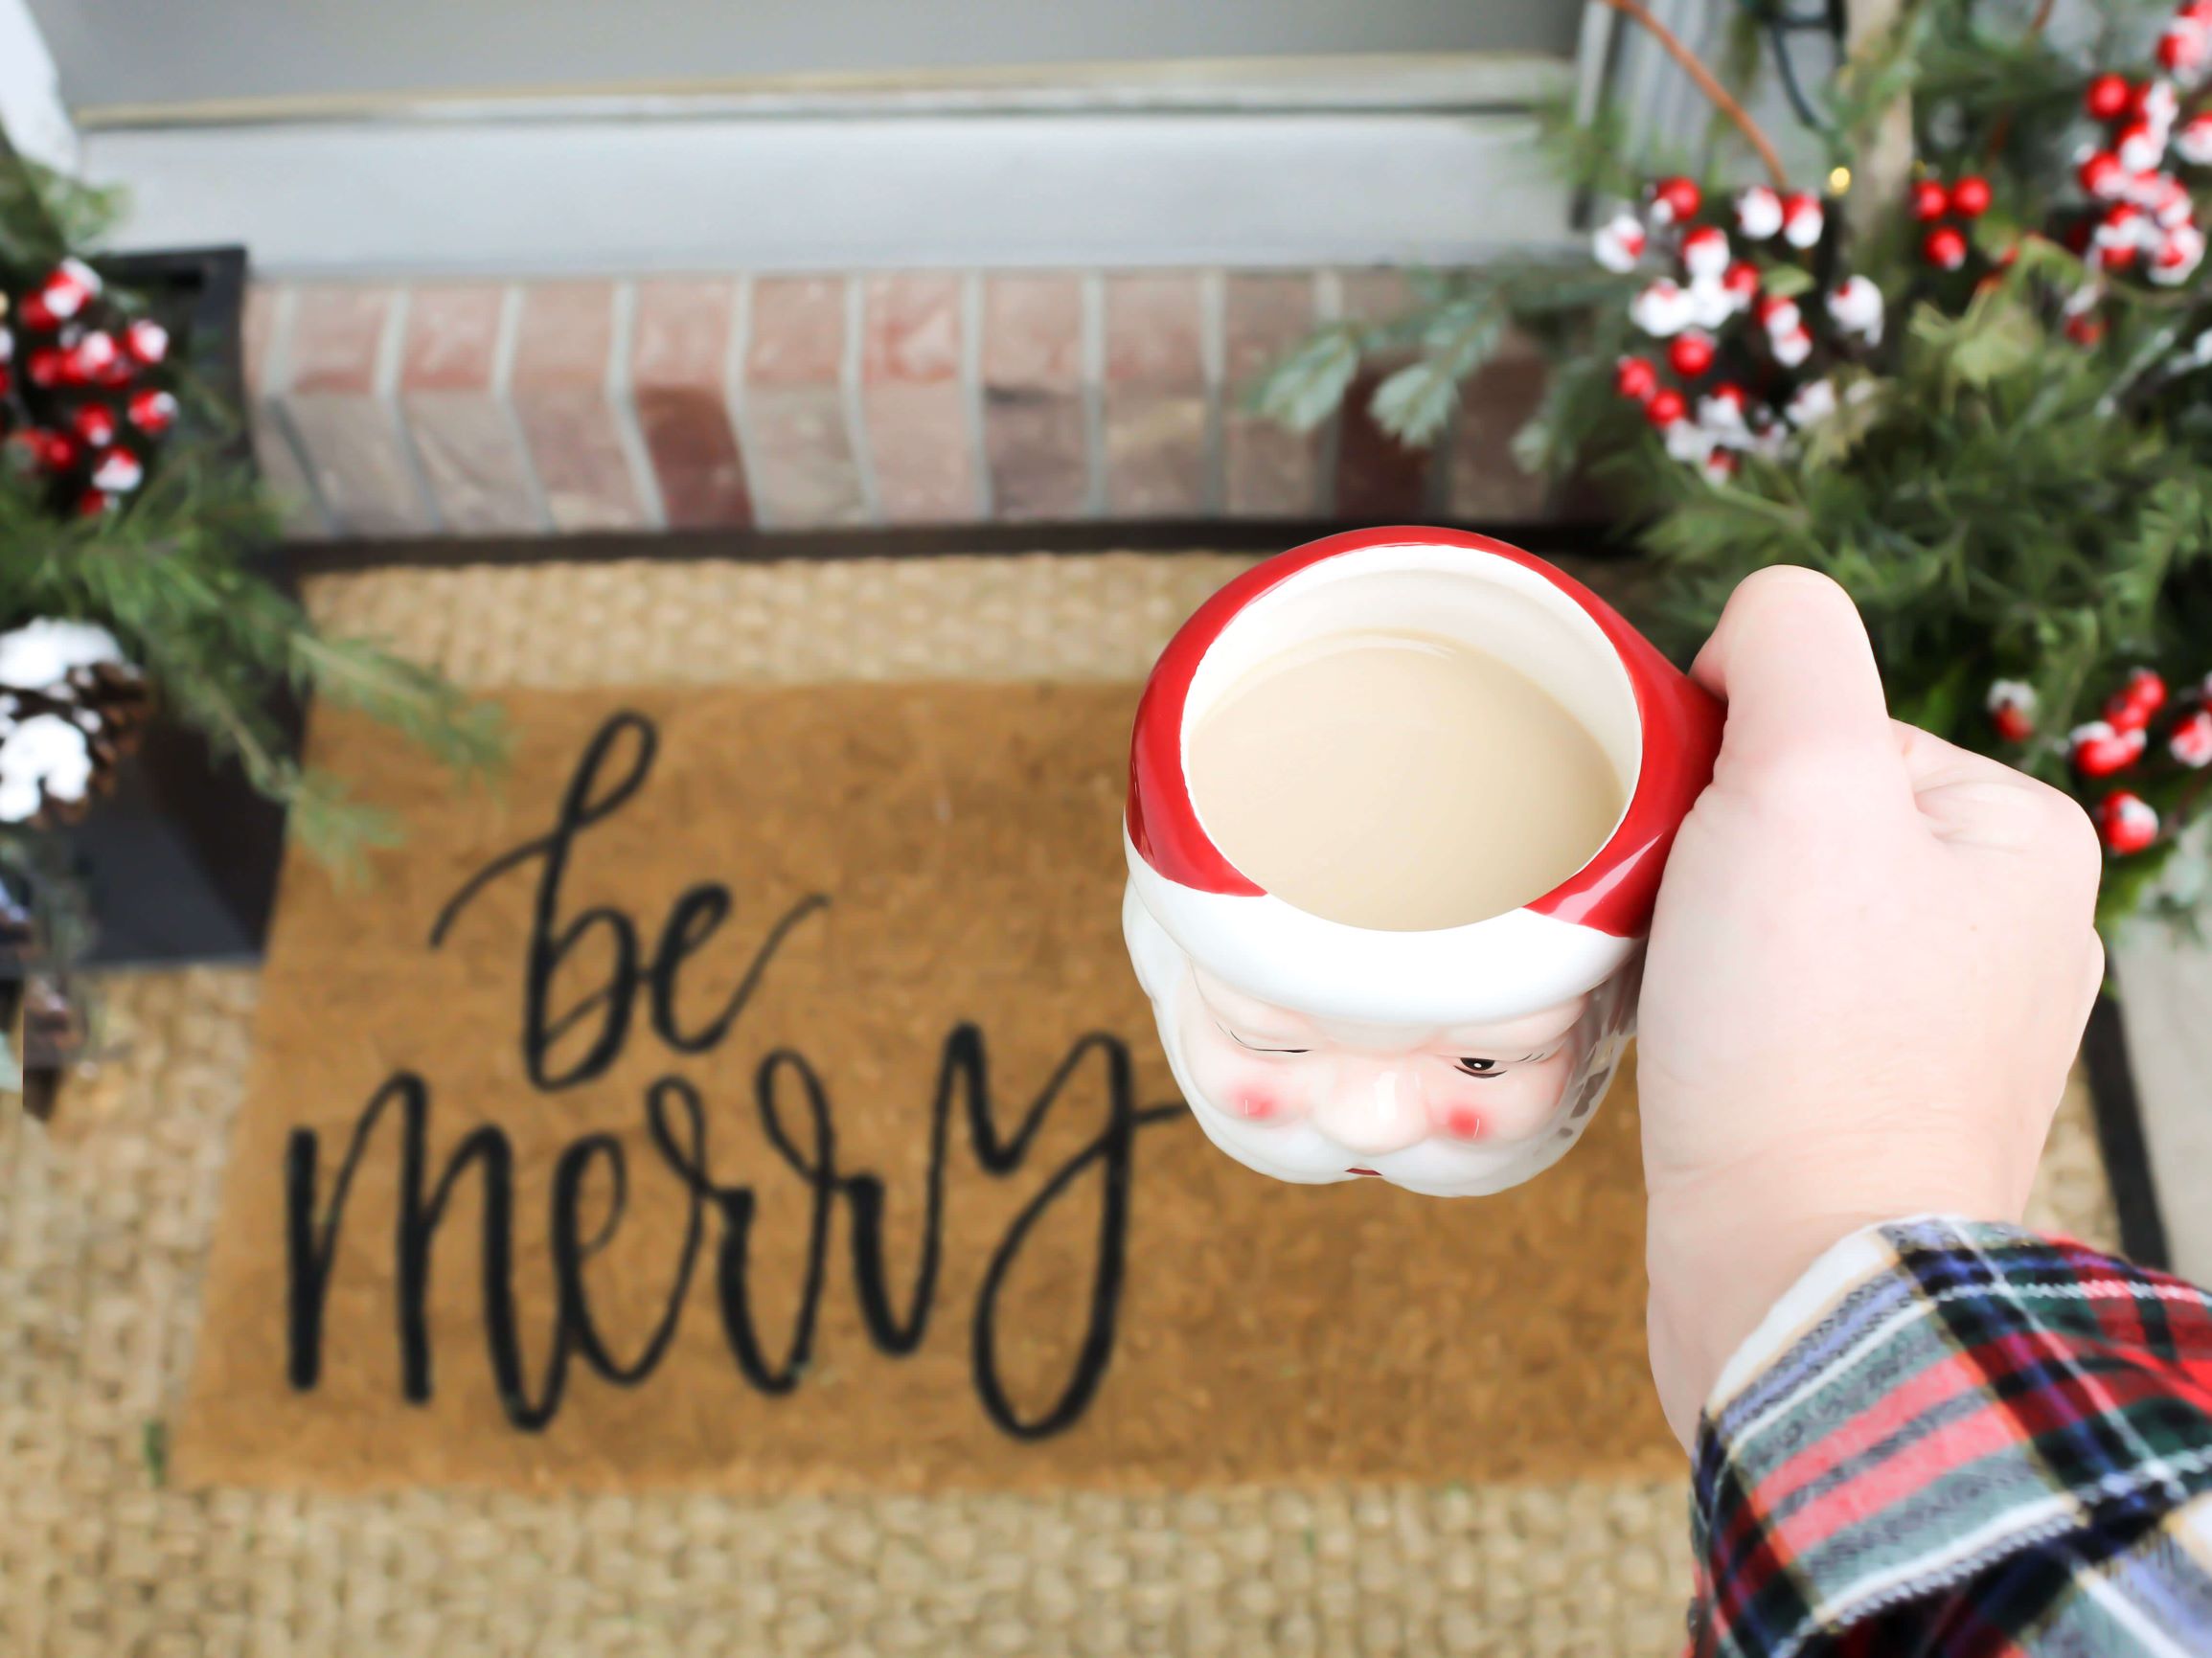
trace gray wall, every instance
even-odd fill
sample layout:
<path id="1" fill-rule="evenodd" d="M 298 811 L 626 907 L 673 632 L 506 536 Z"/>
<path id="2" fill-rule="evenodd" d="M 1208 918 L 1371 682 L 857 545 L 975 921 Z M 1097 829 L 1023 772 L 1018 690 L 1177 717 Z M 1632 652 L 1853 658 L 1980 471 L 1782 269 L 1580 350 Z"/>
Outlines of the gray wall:
<path id="1" fill-rule="evenodd" d="M 1581 9 L 1573 0 L 30 0 L 60 66 L 64 95 L 74 109 L 110 104 L 330 94 L 568 86 L 798 74 L 1218 57 L 1477 51 L 1572 53 Z"/>

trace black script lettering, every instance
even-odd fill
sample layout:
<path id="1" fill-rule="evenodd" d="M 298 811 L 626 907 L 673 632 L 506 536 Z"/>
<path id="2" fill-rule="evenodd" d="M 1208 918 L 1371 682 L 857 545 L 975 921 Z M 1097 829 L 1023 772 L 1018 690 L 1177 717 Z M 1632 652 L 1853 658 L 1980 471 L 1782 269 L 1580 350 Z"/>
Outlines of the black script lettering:
<path id="1" fill-rule="evenodd" d="M 918 1266 L 903 1309 L 894 1306 L 885 1254 L 886 1186 L 878 1174 L 840 1169 L 832 1103 L 812 1064 L 789 1049 L 769 1054 L 755 1073 L 754 1100 L 762 1130 L 782 1164 L 804 1179 L 812 1198 L 797 1313 L 781 1358 L 770 1359 L 754 1322 L 750 1279 L 757 1188 L 714 1178 L 703 1102 L 684 1078 L 661 1077 L 645 1093 L 645 1121 L 654 1150 L 691 1193 L 686 1234 L 659 1321 L 636 1357 L 626 1362 L 609 1352 L 588 1303 L 583 1268 L 614 1237 L 629 1200 L 629 1170 L 621 1142 L 608 1133 L 586 1134 L 566 1147 L 554 1166 L 549 1244 L 559 1296 L 544 1371 L 534 1396 L 525 1379 L 514 1283 L 513 1150 L 504 1131 L 485 1124 L 464 1136 L 431 1184 L 427 1145 L 431 1092 L 419 1076 L 398 1072 L 365 1105 L 333 1179 L 327 1207 L 318 1208 L 319 1135 L 295 1129 L 287 1147 L 288 1374 L 295 1390 L 314 1389 L 323 1370 L 325 1307 L 349 1193 L 384 1113 L 396 1102 L 401 1113 L 399 1216 L 395 1236 L 398 1330 L 404 1397 L 419 1404 L 434 1397 L 428 1307 L 433 1243 L 461 1178 L 481 1170 L 480 1280 L 488 1356 L 504 1413 L 518 1430 L 540 1431 L 558 1416 L 573 1354 L 606 1380 L 631 1387 L 647 1380 L 669 1351 L 692 1285 L 709 1207 L 721 1225 L 715 1257 L 716 1297 L 725 1342 L 743 1380 L 764 1396 L 786 1396 L 800 1386 L 812 1356 L 835 1204 L 849 1207 L 855 1294 L 872 1344 L 896 1358 L 921 1347 L 936 1299 L 943 1244 L 947 1124 L 957 1100 L 979 1165 L 996 1179 L 1019 1173 L 1036 1134 L 1084 1061 L 1095 1055 L 1105 1065 L 1106 1124 L 1047 1178 L 992 1251 L 972 1316 L 973 1386 L 990 1420 L 1014 1438 L 1042 1439 L 1073 1425 L 1095 1395 L 1110 1360 L 1127 1253 L 1132 1142 L 1137 1132 L 1183 1113 L 1180 1103 L 1135 1107 L 1129 1053 L 1117 1038 L 1094 1032 L 1074 1045 L 1007 1135 L 992 1109 L 982 1033 L 963 1023 L 945 1041 L 931 1110 Z M 1038 1223 L 1095 1167 L 1102 1180 L 1101 1214 L 1084 1329 L 1065 1386 L 1048 1410 L 1024 1419 L 997 1373 L 998 1295 Z M 580 1216 L 593 1164 L 604 1164 L 611 1189 L 604 1221 L 586 1237 Z M 781 1102 L 788 1079 L 804 1105 L 804 1133 L 791 1132 Z"/>
<path id="2" fill-rule="evenodd" d="M 526 1074 L 541 1091 L 561 1091 L 603 1077 L 624 1052 L 642 975 L 637 922 L 612 906 L 595 906 L 560 923 L 559 890 L 581 834 L 616 814 L 644 786 L 658 751 L 657 731 L 643 715 L 625 710 L 610 716 L 589 741 L 564 791 L 554 829 L 499 855 L 467 880 L 440 911 L 429 935 L 429 947 L 436 951 L 473 898 L 497 877 L 535 859 L 542 859 L 525 963 L 521 1044 Z M 673 1051 L 692 1056 L 718 1046 L 747 1006 L 776 952 L 799 923 L 830 902 L 819 893 L 799 899 L 772 926 L 718 1013 L 689 1033 L 677 1022 L 676 998 L 682 968 L 735 910 L 730 890 L 719 883 L 701 882 L 688 889 L 670 909 L 646 980 L 655 1033 Z M 557 1016 L 549 1013 L 554 980 L 565 960 L 597 930 L 607 939 L 609 965 L 604 982 Z M 600 1019 L 587 1049 L 568 1065 L 555 1065 L 555 1045 L 596 1012 Z M 627 743 L 628 757 L 620 776 L 603 784 L 601 776 Z"/>
<path id="3" fill-rule="evenodd" d="M 564 790 L 555 829 L 500 855 L 467 880 L 440 912 L 429 934 L 429 948 L 437 950 L 463 911 L 493 878 L 536 857 L 543 857 L 526 959 L 521 1045 L 527 1073 L 536 1086 L 552 1092 L 598 1078 L 616 1060 L 626 1037 L 636 988 L 638 945 L 634 922 L 609 906 L 595 906 L 556 929 L 559 886 L 578 837 L 585 829 L 612 815 L 643 786 L 657 752 L 657 732 L 644 716 L 625 710 L 610 716 L 593 737 Z M 561 963 L 596 928 L 604 929 L 612 947 L 612 966 L 605 983 L 554 1020 L 547 1013 L 552 978 Z M 604 1010 L 598 1031 L 586 1052 L 565 1070 L 550 1070 L 550 1053 L 558 1039 L 595 1011 Z M 600 775 L 626 738 L 630 742 L 627 769 L 600 792 Z"/>
<path id="4" fill-rule="evenodd" d="M 318 1137 L 312 1129 L 294 1130 L 287 1147 L 285 1191 L 289 1268 L 288 1374 L 295 1390 L 314 1388 L 322 1369 L 324 1309 L 345 1210 L 356 1172 L 386 1108 L 397 1100 L 402 1114 L 399 1212 L 395 1237 L 396 1306 L 403 1397 L 415 1404 L 429 1401 L 434 1390 L 427 1311 L 433 1243 L 460 1179 L 477 1166 L 482 1170 L 479 1260 L 483 1316 L 490 1366 L 503 1409 L 514 1427 L 541 1429 L 559 1413 L 572 1351 L 608 1381 L 636 1386 L 658 1366 L 675 1333 L 702 1239 L 702 1208 L 695 1195 L 676 1273 L 659 1323 L 638 1358 L 626 1364 L 609 1354 L 590 1309 L 582 1269 L 614 1238 L 627 1202 L 627 1177 L 624 1149 L 611 1134 L 587 1134 L 566 1147 L 555 1166 L 550 1244 L 559 1300 L 544 1374 L 535 1399 L 526 1386 L 513 1277 L 513 1159 L 511 1141 L 496 1125 L 481 1125 L 463 1138 L 426 1194 L 429 1089 L 421 1078 L 401 1071 L 387 1081 L 365 1106 L 332 1183 L 328 1210 L 317 1220 Z M 579 1217 L 585 1182 L 594 1160 L 606 1163 L 613 1183 L 605 1217 L 594 1234 L 582 1237 Z M 694 1102 L 689 1115 L 693 1143 L 703 1146 L 703 1122 Z"/>
<path id="5" fill-rule="evenodd" d="M 702 1096 L 683 1076 L 663 1075 L 644 1091 L 644 1118 L 652 1151 L 689 1194 L 684 1237 L 656 1322 L 633 1357 L 612 1352 L 587 1294 L 587 1265 L 614 1241 L 631 1200 L 632 1160 L 615 1134 L 588 1133 L 564 1146 L 553 1166 L 546 1238 L 557 1294 L 544 1365 L 534 1391 L 526 1376 L 515 1285 L 514 1148 L 504 1130 L 488 1123 L 464 1133 L 431 1178 L 429 1085 L 414 1072 L 396 1072 L 364 1105 L 322 1203 L 319 1135 L 297 1128 L 285 1151 L 288 1377 L 296 1390 L 317 1387 L 325 1359 L 325 1310 L 350 1193 L 385 1115 L 400 1115 L 394 1306 L 403 1397 L 422 1404 L 435 1387 L 428 1306 L 436 1238 L 467 1178 L 478 1176 L 480 1296 L 490 1368 L 507 1418 L 518 1430 L 540 1431 L 559 1415 L 573 1356 L 615 1385 L 640 1386 L 669 1354 L 693 1290 L 710 1215 L 716 1224 L 714 1296 L 725 1346 L 745 1384 L 769 1397 L 794 1393 L 812 1362 L 838 1207 L 848 1213 L 851 1281 L 864 1331 L 878 1352 L 900 1359 L 924 1345 L 941 1294 L 952 1117 L 959 1110 L 975 1165 L 996 1181 L 1023 1172 L 1046 1121 L 1095 1057 L 1106 1087 L 1102 1126 L 1039 1185 L 990 1254 L 971 1314 L 970 1378 L 987 1419 L 1008 1436 L 1037 1441 L 1065 1430 L 1090 1406 L 1111 1360 L 1126 1268 L 1134 1138 L 1183 1112 L 1180 1103 L 1136 1106 L 1130 1053 L 1117 1037 L 1094 1032 L 1074 1043 L 1026 1107 L 1003 1125 L 994 1107 L 983 1031 L 963 1021 L 943 1040 L 926 1119 L 926 1160 L 911 1278 L 894 1286 L 888 1235 L 892 1197 L 880 1174 L 843 1166 L 834 1104 L 814 1062 L 797 1050 L 779 1046 L 759 1062 L 752 1079 L 753 1112 L 775 1163 L 801 1181 L 810 1198 L 801 1282 L 789 1336 L 773 1356 L 756 1320 L 758 1186 L 716 1178 Z M 651 722 L 627 710 L 606 719 L 580 756 L 551 829 L 495 857 L 459 888 L 439 913 L 427 942 L 435 951 L 482 891 L 507 872 L 539 863 L 525 960 L 520 1038 L 527 1076 L 541 1092 L 566 1090 L 604 1076 L 624 1051 L 643 989 L 654 1036 L 674 1056 L 704 1055 L 726 1041 L 791 932 L 830 901 L 818 893 L 797 900 L 774 922 L 713 1014 L 687 1020 L 678 1006 L 683 972 L 736 913 L 730 889 L 710 880 L 692 885 L 672 905 L 649 962 L 636 920 L 605 904 L 564 917 L 561 887 L 583 831 L 612 817 L 644 787 L 659 746 Z M 999 1372 L 1004 1290 L 1052 1208 L 1096 1173 L 1100 1213 L 1083 1329 L 1064 1382 L 1049 1404 L 1025 1415 Z M 605 972 L 590 991 L 554 1013 L 554 980 L 595 934 L 604 942 Z M 586 1229 L 587 1199 L 598 1186 L 606 1192 L 600 1223 Z M 576 1033 L 589 1039 L 581 1054 L 555 1051 Z"/>

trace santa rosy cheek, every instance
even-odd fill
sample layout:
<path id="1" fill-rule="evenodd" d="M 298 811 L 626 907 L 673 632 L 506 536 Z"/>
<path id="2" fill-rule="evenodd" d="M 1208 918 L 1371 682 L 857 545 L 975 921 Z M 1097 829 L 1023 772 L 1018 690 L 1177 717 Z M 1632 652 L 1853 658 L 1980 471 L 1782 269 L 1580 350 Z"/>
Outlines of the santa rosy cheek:
<path id="1" fill-rule="evenodd" d="M 1444 1113 L 1443 1124 L 1446 1132 L 1456 1139 L 1473 1141 L 1482 1137 L 1483 1122 L 1477 1111 L 1469 1106 L 1453 1106 Z"/>
<path id="2" fill-rule="evenodd" d="M 1245 1092 L 1237 1097 L 1236 1102 L 1240 1115 L 1248 1121 L 1261 1122 L 1269 1121 L 1279 1115 L 1281 1107 L 1278 1102 L 1270 1096 L 1254 1092 Z"/>

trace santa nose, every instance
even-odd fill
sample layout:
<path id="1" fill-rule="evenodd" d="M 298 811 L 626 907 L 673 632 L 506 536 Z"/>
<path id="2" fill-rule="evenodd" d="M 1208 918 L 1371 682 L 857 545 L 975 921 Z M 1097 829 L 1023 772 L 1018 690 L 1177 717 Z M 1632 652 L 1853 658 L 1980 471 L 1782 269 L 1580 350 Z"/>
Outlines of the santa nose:
<path id="1" fill-rule="evenodd" d="M 1412 1146 L 1428 1136 L 1427 1113 L 1413 1079 L 1402 1065 L 1341 1066 L 1313 1110 L 1311 1120 L 1317 1129 L 1351 1151 L 1366 1155 L 1382 1155 Z"/>

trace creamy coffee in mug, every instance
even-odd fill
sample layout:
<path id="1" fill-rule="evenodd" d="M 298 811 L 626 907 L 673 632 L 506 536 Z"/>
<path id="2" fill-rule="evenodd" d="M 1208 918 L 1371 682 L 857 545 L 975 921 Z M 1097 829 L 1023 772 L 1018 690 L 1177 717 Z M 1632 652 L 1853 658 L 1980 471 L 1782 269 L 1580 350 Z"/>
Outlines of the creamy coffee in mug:
<path id="1" fill-rule="evenodd" d="M 1252 668 L 1191 726 L 1184 753 L 1193 803 L 1208 834 L 1232 864 L 1283 901 L 1326 920 L 1367 929 L 1408 931 L 1456 927 L 1502 915 L 1555 887 L 1587 863 L 1618 824 L 1626 786 L 1596 738 L 1541 686 L 1499 658 L 1464 642 L 1414 631 L 1365 630 L 1313 638 Z"/>
<path id="2" fill-rule="evenodd" d="M 1512 1188 L 1566 1155 L 1592 1118 L 1631 1034 L 1644 944 L 1669 845 L 1714 765 L 1722 708 L 1581 582 L 1526 552 L 1471 532 L 1398 525 L 1327 537 L 1248 568 L 1197 608 L 1161 652 L 1135 715 L 1125 820 L 1124 933 L 1177 1085 L 1208 1138 L 1246 1167 L 1299 1185 L 1372 1178 L 1421 1193 L 1467 1197 Z"/>

